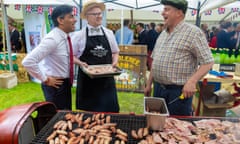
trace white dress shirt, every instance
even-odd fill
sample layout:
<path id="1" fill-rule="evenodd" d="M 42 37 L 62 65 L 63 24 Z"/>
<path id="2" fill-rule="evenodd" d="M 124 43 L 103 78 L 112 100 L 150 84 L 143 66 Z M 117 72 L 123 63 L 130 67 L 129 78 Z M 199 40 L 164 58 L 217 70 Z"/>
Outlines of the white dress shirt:
<path id="1" fill-rule="evenodd" d="M 60 29 L 56 27 L 44 37 L 41 41 L 41 43 L 28 54 L 27 55 L 22 62 L 23 65 L 32 76 L 44 82 L 47 78 L 47 76 L 52 76 L 62 78 L 68 78 L 69 76 L 69 47 L 67 39 L 67 34 L 63 31 Z M 39 64 L 43 59 L 43 66 L 41 67 L 40 68 Z"/>
<path id="2" fill-rule="evenodd" d="M 83 53 L 84 49 L 85 51 L 86 41 L 86 27 L 85 27 L 79 31 L 77 31 L 71 34 L 71 36 L 73 47 L 73 52 L 75 56 L 79 58 Z M 101 28 L 102 27 L 107 38 L 113 54 L 119 52 L 119 49 L 114 35 L 112 31 L 104 27 L 100 26 L 97 28 Z M 88 29 L 88 35 L 91 36 L 99 35 L 103 35 L 103 34 L 102 30 L 98 31 L 100 32 L 94 31 L 89 30 L 94 27 L 87 25 Z"/>

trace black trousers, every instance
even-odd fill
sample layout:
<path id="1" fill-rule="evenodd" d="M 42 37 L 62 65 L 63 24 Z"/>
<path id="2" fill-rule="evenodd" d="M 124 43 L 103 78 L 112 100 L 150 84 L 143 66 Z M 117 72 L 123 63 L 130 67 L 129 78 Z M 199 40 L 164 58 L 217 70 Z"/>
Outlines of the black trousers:
<path id="1" fill-rule="evenodd" d="M 118 101 L 117 92 L 115 84 L 115 81 L 113 77 L 93 78 L 94 79 L 91 78 L 87 75 L 80 69 L 79 69 L 77 81 L 76 103 L 76 108 L 80 110 L 90 111 L 95 112 L 119 112 L 119 105 Z"/>
<path id="2" fill-rule="evenodd" d="M 42 88 L 45 98 L 46 101 L 54 103 L 56 105 L 57 109 L 62 110 L 71 110 L 72 108 L 72 101 L 71 86 L 69 78 L 65 79 L 63 79 L 63 84 L 58 87 L 60 88 L 51 87 L 53 86 L 48 86 L 43 83 L 41 84 Z"/>

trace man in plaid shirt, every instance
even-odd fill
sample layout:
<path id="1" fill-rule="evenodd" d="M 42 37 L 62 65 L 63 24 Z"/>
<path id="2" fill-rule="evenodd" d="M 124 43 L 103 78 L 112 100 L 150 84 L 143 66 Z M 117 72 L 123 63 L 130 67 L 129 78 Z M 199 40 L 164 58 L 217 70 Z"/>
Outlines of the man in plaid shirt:
<path id="1" fill-rule="evenodd" d="M 155 47 L 152 54 L 153 62 L 151 71 L 150 76 L 144 91 L 146 96 L 149 96 L 151 93 L 151 86 L 153 81 L 157 82 L 159 86 L 154 94 L 155 97 L 160 97 L 165 99 L 170 115 L 192 115 L 192 97 L 197 90 L 196 86 L 198 82 L 211 68 L 214 63 L 214 59 L 213 58 L 206 39 L 204 34 L 201 29 L 191 24 L 186 23 L 184 20 L 186 11 L 189 3 L 185 0 L 163 0 L 160 2 L 164 5 L 164 9 L 162 15 L 164 19 L 166 29 L 163 31 L 157 40 Z M 171 102 L 182 94 L 184 95 L 184 99 L 182 100 L 179 99 L 170 104 Z"/>

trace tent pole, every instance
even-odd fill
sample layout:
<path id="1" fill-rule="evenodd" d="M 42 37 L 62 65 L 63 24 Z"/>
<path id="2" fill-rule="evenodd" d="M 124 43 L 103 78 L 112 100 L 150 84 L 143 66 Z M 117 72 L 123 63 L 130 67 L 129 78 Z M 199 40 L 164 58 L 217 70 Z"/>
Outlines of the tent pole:
<path id="1" fill-rule="evenodd" d="M 124 12 L 122 8 L 121 13 L 121 37 L 120 41 L 121 39 L 120 43 L 122 46 L 123 42 L 123 30 L 124 27 L 123 22 L 124 18 L 123 14 L 124 16 L 123 12 Z"/>
<path id="2" fill-rule="evenodd" d="M 1 36 L 2 34 L 2 40 L 3 46 L 2 51 L 5 51 L 6 49 L 6 45 L 5 41 L 6 37 L 5 39 L 4 28 L 4 18 L 2 14 L 1 15 L 1 21 L 2 25 L 1 29 L 2 31 Z M 1 10 L 1 12 L 2 12 L 2 11 Z"/>
<path id="3" fill-rule="evenodd" d="M 1 5 L 4 22 L 5 28 L 6 39 L 8 52 L 8 56 L 9 64 L 10 72 L 13 73 L 12 61 L 11 52 L 10 37 L 8 26 L 8 20 L 7 22 L 8 18 L 6 12 L 6 7 L 3 2 L 3 0 L 1 0 Z"/>
<path id="4" fill-rule="evenodd" d="M 201 16 L 200 15 L 200 10 L 201 4 L 199 0 L 197 10 L 196 22 L 196 26 L 200 27 Z"/>
<path id="5" fill-rule="evenodd" d="M 132 25 L 133 23 L 133 10 L 131 8 L 130 13 L 130 19 Z"/>
<path id="6" fill-rule="evenodd" d="M 82 5 L 82 0 L 79 0 L 79 10 L 80 14 L 82 11 L 82 7 L 83 3 Z M 82 19 L 80 17 L 80 29 L 82 29 Z"/>

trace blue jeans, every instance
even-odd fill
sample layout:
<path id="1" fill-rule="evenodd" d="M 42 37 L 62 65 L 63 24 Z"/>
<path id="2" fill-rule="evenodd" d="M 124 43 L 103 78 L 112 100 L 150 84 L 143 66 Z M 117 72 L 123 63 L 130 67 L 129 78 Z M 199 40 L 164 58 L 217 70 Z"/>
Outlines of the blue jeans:
<path id="1" fill-rule="evenodd" d="M 192 97 L 181 100 L 179 99 L 174 102 L 170 104 L 167 104 L 170 102 L 181 95 L 183 86 L 175 85 L 163 85 L 156 82 L 154 84 L 154 97 L 164 98 L 167 105 L 168 110 L 171 116 L 172 115 L 190 116 L 191 116 L 193 111 L 192 108 Z"/>

